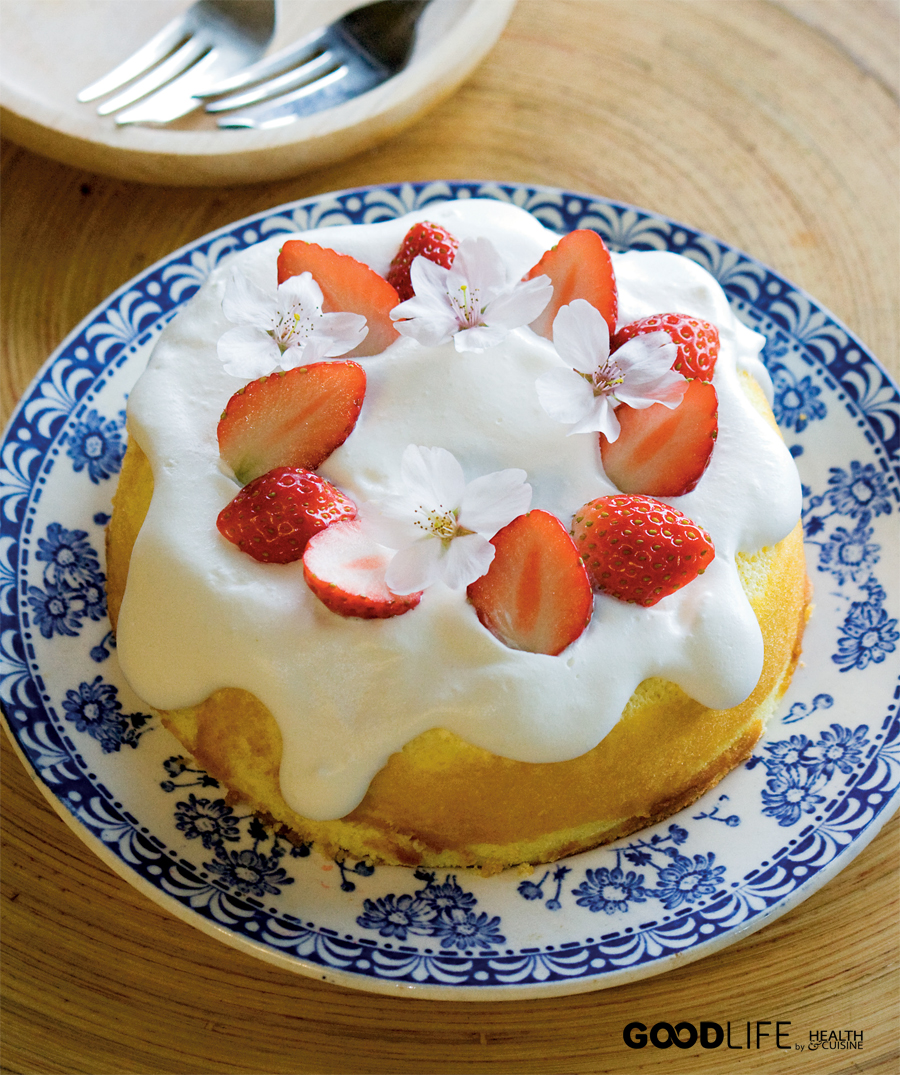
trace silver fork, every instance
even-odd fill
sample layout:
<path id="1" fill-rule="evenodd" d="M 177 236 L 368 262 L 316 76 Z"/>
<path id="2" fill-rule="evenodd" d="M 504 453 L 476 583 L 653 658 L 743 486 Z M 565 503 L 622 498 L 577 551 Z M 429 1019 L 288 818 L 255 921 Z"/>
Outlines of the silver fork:
<path id="1" fill-rule="evenodd" d="M 329 26 L 317 30 L 280 52 L 196 95 L 207 100 L 206 111 L 213 114 L 234 113 L 218 120 L 219 127 L 269 129 L 289 124 L 299 117 L 320 111 L 367 92 L 398 73 L 407 62 L 414 46 L 417 23 L 429 0 L 380 0 L 350 12 Z"/>
<path id="2" fill-rule="evenodd" d="M 271 41 L 275 28 L 275 0 L 199 0 L 181 16 L 173 20 L 134 54 L 103 77 L 81 90 L 76 98 L 85 103 L 115 93 L 96 109 L 101 116 L 116 113 L 116 123 L 167 123 L 183 116 L 201 106 L 196 94 L 258 60 Z"/>

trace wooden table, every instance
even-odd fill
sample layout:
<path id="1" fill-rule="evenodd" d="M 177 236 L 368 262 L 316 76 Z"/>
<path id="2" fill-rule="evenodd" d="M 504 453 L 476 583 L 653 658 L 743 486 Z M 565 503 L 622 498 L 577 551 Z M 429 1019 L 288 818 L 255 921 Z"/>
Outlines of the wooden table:
<path id="1" fill-rule="evenodd" d="M 235 219 L 298 197 L 360 184 L 441 178 L 516 180 L 591 192 L 651 208 L 723 238 L 768 263 L 830 308 L 898 375 L 898 4 L 893 0 L 521 0 L 498 46 L 463 88 L 418 125 L 365 155 L 288 181 L 229 189 L 150 188 L 73 170 L 7 144 L 3 146 L 3 420 L 44 359 L 72 327 L 117 286 L 180 245 Z M 576 997 L 513 1003 L 447 1003 L 375 996 L 295 976 L 226 947 L 170 916 L 109 871 L 59 820 L 3 741 L 4 1072 L 146 1073 L 711 1072 L 869 1072 L 897 1071 L 898 818 L 837 878 L 793 912 L 715 956 L 644 982 Z M 624 1048 L 621 1029 L 631 1020 L 791 1021 L 793 1041 L 807 1041 L 809 1030 L 864 1029 L 863 1053 L 789 1054 L 775 1050 L 667 1052 Z"/>

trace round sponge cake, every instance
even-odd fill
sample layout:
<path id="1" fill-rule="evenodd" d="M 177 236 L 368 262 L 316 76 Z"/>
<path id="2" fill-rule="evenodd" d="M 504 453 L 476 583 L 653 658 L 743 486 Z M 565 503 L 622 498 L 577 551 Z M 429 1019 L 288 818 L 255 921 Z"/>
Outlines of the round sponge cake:
<path id="1" fill-rule="evenodd" d="M 558 258 L 568 258 L 582 287 L 583 256 L 552 254 L 566 242 L 515 205 L 472 199 L 436 204 L 397 220 L 308 231 L 290 256 L 314 250 L 327 282 L 383 291 L 400 244 L 426 219 L 459 240 L 459 254 L 438 284 L 418 262 L 426 326 L 415 336 L 396 302 L 386 304 L 400 338 L 363 341 L 344 353 L 366 373 L 354 422 L 314 469 L 359 508 L 360 531 L 381 502 L 413 503 L 415 524 L 447 544 L 471 534 L 462 494 L 411 485 L 403 460 L 422 451 L 452 457 L 466 486 L 497 497 L 503 475 L 527 479 L 531 508 L 555 519 L 563 536 L 581 507 L 622 491 L 605 469 L 597 430 L 548 407 L 541 387 L 587 376 L 564 345 L 576 301 L 589 318 L 592 362 L 610 357 L 608 325 L 630 326 L 670 309 L 715 327 L 720 349 L 700 394 L 715 399 L 714 429 L 702 424 L 707 469 L 674 497 L 684 518 L 707 533 L 716 553 L 702 572 L 649 607 L 600 592 L 572 602 L 571 587 L 519 549 L 512 558 L 548 602 L 551 627 L 573 607 L 577 613 L 561 649 L 535 647 L 493 629 L 463 582 L 430 577 L 405 592 L 424 591 L 399 614 L 373 619 L 332 604 L 305 561 L 262 563 L 217 530 L 216 521 L 251 479 L 223 446 L 220 430 L 232 400 L 257 398 L 260 384 L 298 383 L 280 365 L 304 378 L 315 363 L 304 342 L 293 366 L 273 328 L 241 324 L 249 303 L 278 305 L 307 286 L 298 268 L 278 285 L 284 236 L 274 235 L 222 261 L 162 334 L 128 402 L 129 442 L 108 531 L 108 599 L 123 674 L 194 758 L 234 795 L 297 842 L 311 842 L 327 854 L 434 868 L 479 867 L 485 872 L 548 861 L 615 839 L 684 809 L 750 754 L 788 683 L 799 653 L 808 597 L 799 515 L 800 481 L 765 398 L 760 336 L 740 322 L 714 278 L 693 260 L 660 250 L 608 255 L 605 271 L 617 312 L 572 296 Z M 467 272 L 490 295 L 478 316 L 496 302 L 498 325 L 438 333 L 446 301 L 469 287 Z M 550 333 L 521 306 L 522 294 L 550 289 L 560 306 Z M 645 373 L 657 359 L 623 359 L 625 343 L 603 386 L 590 380 L 594 400 L 626 380 L 616 362 L 639 362 Z M 668 433 L 656 459 L 682 479 L 683 458 Z M 266 353 L 235 369 L 232 346 L 252 338 Z M 260 473 L 286 466 L 281 426 Z M 452 495 L 460 523 L 450 538 L 421 519 L 448 520 Z M 352 287 L 332 312 L 314 317 L 358 317 Z M 269 428 L 271 404 L 250 428 L 252 437 Z M 658 375 L 672 381 L 672 350 L 667 350 Z M 637 393 L 634 413 L 662 397 Z M 366 325 L 387 316 L 366 305 Z M 530 513 L 518 500 L 507 522 Z"/>

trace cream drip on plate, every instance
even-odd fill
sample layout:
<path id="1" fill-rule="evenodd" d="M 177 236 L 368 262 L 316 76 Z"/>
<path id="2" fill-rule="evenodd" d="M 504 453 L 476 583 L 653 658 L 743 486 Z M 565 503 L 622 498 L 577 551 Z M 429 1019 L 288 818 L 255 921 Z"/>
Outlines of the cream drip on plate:
<path id="1" fill-rule="evenodd" d="M 482 626 L 464 594 L 438 583 L 427 589 L 417 609 L 388 620 L 361 620 L 332 614 L 306 587 L 301 564 L 259 564 L 220 536 L 214 520 L 240 488 L 219 455 L 216 432 L 219 415 L 242 381 L 224 372 L 215 344 L 229 326 L 221 307 L 232 265 L 265 288 L 273 288 L 280 234 L 223 262 L 162 335 L 128 402 L 129 430 L 148 456 L 154 473 L 154 497 L 133 551 L 117 632 L 119 661 L 133 689 L 150 705 L 167 710 L 198 704 L 220 687 L 245 688 L 271 710 L 283 737 L 281 788 L 290 807 L 317 821 L 343 816 L 355 807 L 390 754 L 430 727 L 444 727 L 497 754 L 532 763 L 568 760 L 593 748 L 615 725 L 635 688 L 648 676 L 669 679 L 707 707 L 726 708 L 740 703 L 754 688 L 763 665 L 761 632 L 740 583 L 733 557 L 774 544 L 789 533 L 799 517 L 801 494 L 796 468 L 780 437 L 746 399 L 737 371 L 746 368 L 766 383 L 759 353 L 765 340 L 737 321 L 715 279 L 689 259 L 660 251 L 613 255 L 622 324 L 653 313 L 678 311 L 716 323 L 722 341 L 714 378 L 719 404 L 719 434 L 709 467 L 692 493 L 667 500 L 710 533 L 717 556 L 703 575 L 649 609 L 597 594 L 592 621 L 580 637 L 557 657 L 511 650 Z M 318 470 L 359 504 L 394 492 L 403 450 L 410 444 L 449 449 L 469 478 L 513 467 L 524 469 L 534 491 L 532 505 L 556 514 L 567 528 L 576 509 L 596 497 L 618 492 L 602 471 L 596 434 L 572 435 L 542 409 L 534 386 L 538 377 L 561 362 L 552 344 L 523 327 L 484 353 L 456 352 L 452 343 L 430 348 L 403 337 L 380 354 L 358 360 L 368 374 L 365 403 L 354 431 Z M 526 212 L 501 202 L 472 200 L 443 203 L 388 223 L 322 229 L 297 236 L 349 253 L 383 275 L 411 224 L 424 218 L 443 225 L 459 239 L 487 236 L 502 254 L 512 280 L 522 277 L 559 238 Z"/>

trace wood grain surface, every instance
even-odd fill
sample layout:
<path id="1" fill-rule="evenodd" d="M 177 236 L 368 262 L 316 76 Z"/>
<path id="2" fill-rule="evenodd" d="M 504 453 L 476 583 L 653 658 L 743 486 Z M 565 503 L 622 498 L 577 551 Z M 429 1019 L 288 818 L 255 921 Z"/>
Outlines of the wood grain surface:
<path id="1" fill-rule="evenodd" d="M 2 152 L 2 397 L 4 421 L 45 358 L 74 326 L 117 286 L 182 244 L 235 219 L 299 197 L 369 183 L 450 178 L 522 181 L 600 194 L 664 213 L 743 248 L 810 292 L 850 327 L 897 376 L 900 252 L 898 97 L 900 22 L 896 0 L 522 0 L 489 58 L 454 96 L 392 142 L 327 169 L 276 183 L 217 189 L 142 186 L 74 170 L 5 143 Z M 420 1002 L 341 989 L 271 967 L 174 919 L 107 869 L 56 816 L 3 741 L 3 1071 L 13 1073 L 627 1073 L 805 1073 L 898 1071 L 898 818 L 839 876 L 800 907 L 715 956 L 635 984 L 569 998 L 503 1003 Z M 770 1038 L 757 1050 L 629 1050 L 621 1039 L 625 1023 L 705 1019 L 740 1027 L 750 1020 L 790 1021 L 790 1042 L 807 1042 L 811 1030 L 852 1029 L 865 1032 L 862 1052 L 779 1052 Z"/>

